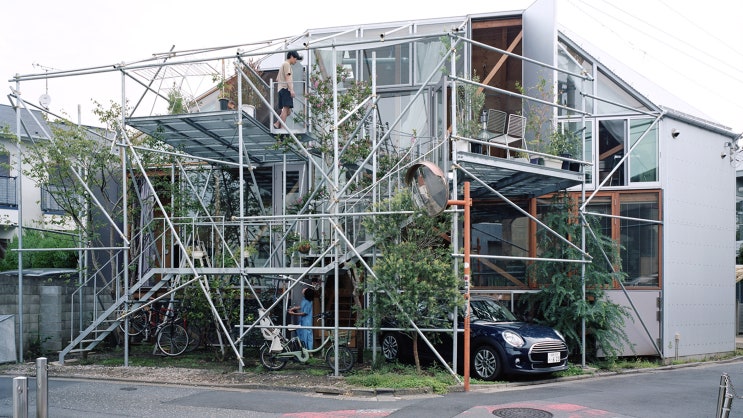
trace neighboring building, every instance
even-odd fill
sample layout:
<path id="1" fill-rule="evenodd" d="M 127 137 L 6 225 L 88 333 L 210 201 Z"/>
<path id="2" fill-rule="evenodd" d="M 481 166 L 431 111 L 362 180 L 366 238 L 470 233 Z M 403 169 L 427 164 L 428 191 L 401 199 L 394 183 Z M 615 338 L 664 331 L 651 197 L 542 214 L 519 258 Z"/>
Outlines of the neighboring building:
<path id="1" fill-rule="evenodd" d="M 495 258 L 474 258 L 471 277 L 476 289 L 498 294 L 512 301 L 521 293 L 533 291 L 541 285 L 528 276 L 526 265 L 539 256 L 535 220 L 548 203 L 544 196 L 565 189 L 580 197 L 585 215 L 600 218 L 603 232 L 621 244 L 622 269 L 628 276 L 625 292 L 619 284 L 608 293 L 614 301 L 632 307 L 634 320 L 626 325 L 635 347 L 624 354 L 695 358 L 735 351 L 736 316 L 734 260 L 736 220 L 734 206 L 736 139 L 740 136 L 644 80 L 557 26 L 554 0 L 538 0 L 524 10 L 309 30 L 287 41 L 284 48 L 259 51 L 264 76 L 276 70 L 288 49 L 303 51 L 301 84 L 310 79 L 314 69 L 331 78 L 338 66 L 350 71 L 351 81 L 371 81 L 375 103 L 353 133 L 337 140 L 370 140 L 376 157 L 345 165 L 327 156 L 340 154 L 340 144 L 326 153 L 316 151 L 320 128 L 292 120 L 291 133 L 271 128 L 272 114 L 216 110 L 217 88 L 202 98 L 203 112 L 174 115 L 132 115 L 125 120 L 128 126 L 167 142 L 193 165 L 172 165 L 173 178 L 185 179 L 195 175 L 195 166 L 207 166 L 221 174 L 205 178 L 193 194 L 210 203 L 230 190 L 241 192 L 229 202 L 240 207 L 220 207 L 212 213 L 200 208 L 173 223 L 149 198 L 170 199 L 169 195 L 142 183 L 141 201 L 132 204 L 151 208 L 134 229 L 158 232 L 150 244 L 133 244 L 133 255 L 152 255 L 140 270 L 130 295 L 139 297 L 141 283 L 157 276 L 159 284 L 189 276 L 216 275 L 241 278 L 239 284 L 257 293 L 271 289 L 279 296 L 293 287 L 290 277 L 318 277 L 333 296 L 321 301 L 338 305 L 342 320 L 351 322 L 351 284 L 345 266 L 355 262 L 373 263 L 376 253 L 360 224 L 362 214 L 401 185 L 405 167 L 423 159 L 434 162 L 451 176 L 453 191 L 460 191 L 463 180 L 472 182 L 473 250 Z M 520 151 L 536 156 L 547 150 L 551 128 L 579 137 L 583 172 L 517 161 Z M 467 114 L 454 91 L 467 88 L 476 72 L 485 98 L 482 132 L 479 109 Z M 293 233 L 312 240 L 317 248 L 308 254 L 284 254 Z M 238 250 L 249 244 L 258 250 L 250 259 L 224 262 L 235 243 L 226 236 L 239 236 Z M 402 163 L 377 178 L 378 159 L 398 157 Z M 300 112 L 314 92 L 305 83 L 297 99 Z M 309 208 L 302 205 L 315 189 L 327 192 Z M 523 122 L 519 131 L 506 129 L 506 120 Z M 127 300 L 121 298 L 88 331 Z M 460 49 L 454 59 L 447 55 L 455 41 Z M 237 76 L 238 90 L 252 88 Z M 546 122 L 542 128 L 527 128 L 538 119 Z M 274 107 L 274 91 L 262 98 Z M 277 141 L 289 141 L 290 148 L 277 146 Z M 242 178 L 246 188 L 233 187 Z M 325 252 L 331 242 L 340 248 Z M 147 151 L 130 148 L 134 156 Z"/>
<path id="2" fill-rule="evenodd" d="M 60 213 L 59 208 L 46 189 L 36 184 L 32 179 L 27 176 L 20 175 L 18 168 L 18 147 L 17 132 L 21 134 L 21 147 L 32 140 L 47 140 L 52 131 L 40 111 L 21 112 L 21 126 L 19 131 L 17 124 L 16 113 L 12 107 L 7 105 L 0 105 L 0 145 L 5 152 L 0 153 L 0 226 L 0 238 L 7 240 L 14 236 L 19 222 L 19 218 L 23 218 L 23 225 L 41 229 L 47 224 L 51 217 Z M 19 202 L 18 197 L 18 187 L 23 188 L 23 200 Z M 22 216 L 19 217 L 19 203 L 23 210 Z"/>
<path id="3" fill-rule="evenodd" d="M 17 123 L 17 115 L 13 107 L 0 104 L 0 162 L 0 255 L 7 257 L 18 257 L 18 252 L 5 252 L 8 242 L 16 238 L 21 224 L 23 228 L 65 234 L 78 234 L 75 224 L 58 203 L 55 196 L 59 196 L 56 187 L 37 183 L 27 174 L 31 167 L 23 160 L 30 157 L 30 144 L 37 141 L 49 141 L 54 135 L 52 124 L 48 123 L 41 110 L 20 110 L 20 128 Z M 58 266 L 23 271 L 24 316 L 22 337 L 25 350 L 36 342 L 45 351 L 57 351 L 69 343 L 60 336 L 69 336 L 73 329 L 79 331 L 80 315 L 90 317 L 97 314 L 99 308 L 92 303 L 96 298 L 110 304 L 111 295 L 101 293 L 114 276 L 111 260 L 116 258 L 107 250 L 101 251 L 91 248 L 81 259 L 80 267 L 89 273 L 80 273 Z M 18 272 L 4 272 L 3 279 L 17 276 L 12 283 L 5 283 L 3 290 L 14 289 L 13 292 L 0 292 L 0 313 L 18 316 Z M 103 225 L 97 242 L 104 247 L 120 246 L 121 240 L 110 234 L 110 229 L 105 218 L 99 210 L 91 209 L 96 223 Z M 117 181 L 110 179 L 106 183 L 106 196 L 115 202 L 121 194 Z M 104 140 L 106 132 L 98 128 L 84 127 L 89 139 Z M 24 266 L 33 255 L 27 251 L 24 255 Z M 102 201 L 102 191 L 95 190 L 97 200 Z M 19 132 L 22 156 L 19 160 Z M 83 291 L 76 287 L 83 282 Z M 20 329 L 20 321 L 16 320 L 16 327 Z M 67 249 L 78 255 L 80 251 Z M 76 304 L 78 312 L 71 311 Z M 19 173 L 19 163 L 24 173 Z M 28 241 L 22 247 L 28 249 Z M 73 312 L 76 320 L 70 320 Z M 21 334 L 17 329 L 16 335 L 20 338 Z"/>

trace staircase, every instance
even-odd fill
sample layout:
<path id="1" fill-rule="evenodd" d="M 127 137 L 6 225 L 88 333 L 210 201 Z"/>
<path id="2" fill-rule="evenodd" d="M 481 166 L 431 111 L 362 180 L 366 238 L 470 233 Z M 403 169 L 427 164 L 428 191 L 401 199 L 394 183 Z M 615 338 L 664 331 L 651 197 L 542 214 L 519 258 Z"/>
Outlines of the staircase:
<path id="1" fill-rule="evenodd" d="M 162 269 L 149 269 L 151 270 L 129 289 L 128 293 L 113 301 L 113 303 L 98 316 L 94 321 L 63 349 L 59 353 L 59 364 L 63 366 L 66 355 L 74 353 L 86 353 L 91 351 L 108 337 L 108 335 L 122 324 L 124 319 L 119 317 L 119 313 L 123 311 L 131 311 L 139 307 L 148 301 L 159 290 L 172 281 L 173 275 L 167 274 L 153 286 L 144 293 L 135 298 L 132 297 L 139 292 L 143 285 L 147 283 L 152 276 L 159 273 L 163 273 Z"/>

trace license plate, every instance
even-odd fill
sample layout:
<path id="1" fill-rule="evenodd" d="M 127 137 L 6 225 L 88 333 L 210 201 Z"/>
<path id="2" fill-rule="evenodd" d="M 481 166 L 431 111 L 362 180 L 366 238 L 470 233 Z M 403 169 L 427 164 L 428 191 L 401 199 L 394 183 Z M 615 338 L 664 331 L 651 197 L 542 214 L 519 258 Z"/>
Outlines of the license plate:
<path id="1" fill-rule="evenodd" d="M 558 352 L 550 352 L 548 353 L 547 354 L 547 362 L 551 364 L 554 363 L 559 363 L 560 361 L 560 353 Z"/>

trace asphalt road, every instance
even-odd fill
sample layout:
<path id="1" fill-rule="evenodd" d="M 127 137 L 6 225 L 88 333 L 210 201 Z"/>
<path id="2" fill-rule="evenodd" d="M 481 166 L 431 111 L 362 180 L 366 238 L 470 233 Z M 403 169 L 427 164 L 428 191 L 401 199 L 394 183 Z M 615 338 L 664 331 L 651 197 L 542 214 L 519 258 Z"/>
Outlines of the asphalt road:
<path id="1" fill-rule="evenodd" d="M 743 360 L 723 363 L 704 363 L 699 365 L 618 375 L 564 380 L 546 384 L 522 386 L 473 386 L 470 392 L 435 395 L 355 397 L 298 392 L 267 391 L 230 388 L 148 385 L 135 382 L 115 382 L 49 378 L 49 417 L 56 417 L 299 417 L 517 417 L 654 417 L 715 417 L 720 379 L 727 372 L 733 385 L 743 386 Z M 13 416 L 12 377 L 2 376 L 0 380 L 0 418 Z M 743 417 L 743 388 L 733 401 L 730 417 Z M 28 379 L 29 417 L 35 416 L 35 379 Z"/>

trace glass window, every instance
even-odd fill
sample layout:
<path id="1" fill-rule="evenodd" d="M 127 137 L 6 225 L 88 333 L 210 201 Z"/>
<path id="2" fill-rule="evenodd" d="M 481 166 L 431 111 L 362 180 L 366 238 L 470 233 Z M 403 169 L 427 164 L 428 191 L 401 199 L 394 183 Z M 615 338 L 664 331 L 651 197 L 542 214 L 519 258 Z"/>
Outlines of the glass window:
<path id="1" fill-rule="evenodd" d="M 388 129 L 392 130 L 381 150 L 389 152 L 395 152 L 395 150 L 406 150 L 412 146 L 423 147 L 430 150 L 435 139 L 431 136 L 431 126 L 430 115 L 426 110 L 430 104 L 430 98 L 426 95 L 419 95 L 414 100 L 414 93 L 405 92 L 397 94 L 388 94 L 381 97 L 377 108 L 379 112 L 379 121 L 382 130 L 379 135 L 386 134 Z M 395 127 L 390 126 L 401 116 L 403 116 Z M 401 113 L 410 104 L 409 112 Z M 410 132 L 416 132 L 417 136 L 412 136 Z"/>
<path id="2" fill-rule="evenodd" d="M 658 132 L 657 125 L 651 125 L 655 119 L 636 119 L 630 121 L 630 139 L 633 146 L 642 137 L 641 142 L 633 150 L 630 155 L 630 182 L 653 182 L 658 181 L 659 152 L 658 141 Z"/>
<path id="3" fill-rule="evenodd" d="M 611 207 L 611 196 L 596 196 L 591 201 L 591 203 L 587 206 L 586 211 L 591 213 L 611 215 L 612 212 Z M 600 224 L 600 231 L 596 231 L 607 237 L 612 237 L 612 218 L 606 216 L 588 215 L 595 218 L 599 226 Z"/>
<path id="4" fill-rule="evenodd" d="M 598 71 L 597 82 L 597 96 L 603 100 L 597 100 L 597 112 L 603 114 L 627 113 L 627 109 L 612 103 L 617 103 L 634 109 L 645 110 L 650 110 L 632 96 L 622 87 L 613 82 L 608 76 L 601 71 Z"/>
<path id="5" fill-rule="evenodd" d="M 592 82 L 583 79 L 575 76 L 564 73 L 558 73 L 558 95 L 559 103 L 565 106 L 577 109 L 582 109 L 581 99 L 580 92 L 593 93 Z M 557 47 L 558 61 L 558 68 L 577 74 L 585 74 L 589 75 L 593 74 L 593 64 L 575 50 L 564 43 L 560 42 Z M 593 102 L 589 98 L 585 104 L 587 112 L 593 112 Z M 560 108 L 560 116 L 568 115 L 569 113 Z"/>
<path id="6" fill-rule="evenodd" d="M 54 196 L 56 193 L 60 193 L 58 186 L 48 185 L 41 188 L 41 208 L 43 212 L 48 213 L 63 213 L 64 211 L 62 207 L 58 203 Z"/>
<path id="7" fill-rule="evenodd" d="M 594 162 L 593 153 L 593 124 L 589 121 L 585 126 L 584 137 L 583 160 L 589 162 Z M 589 184 L 593 181 L 593 166 L 588 165 L 584 167 L 586 183 Z"/>
<path id="8" fill-rule="evenodd" d="M 583 106 L 580 92 L 591 92 L 591 82 L 567 73 L 558 72 L 558 103 L 569 108 L 581 110 Z M 558 44 L 558 67 L 575 74 L 581 74 L 584 70 L 579 61 L 565 49 L 564 45 Z M 575 112 L 560 108 L 558 111 L 560 116 L 575 115 Z"/>
<path id="9" fill-rule="evenodd" d="M 611 178 L 605 183 L 605 186 L 620 186 L 625 185 L 624 164 L 619 165 L 625 153 L 626 123 L 626 119 L 618 119 L 614 120 L 600 120 L 598 123 L 598 136 L 596 145 L 598 148 L 598 167 L 599 181 L 602 182 L 611 174 Z"/>
<path id="10" fill-rule="evenodd" d="M 519 257 L 528 257 L 529 233 L 529 219 L 510 205 L 500 204 L 498 210 L 488 213 L 496 215 L 498 219 L 487 219 L 487 221 L 475 221 L 472 226 L 471 234 L 473 254 L 500 255 Z M 477 286 L 515 287 L 522 288 L 527 288 L 526 273 L 526 262 L 522 260 L 482 259 L 474 258 L 472 264 L 472 275 L 473 283 Z M 519 205 L 526 210 L 527 204 L 523 203 Z"/>
<path id="11" fill-rule="evenodd" d="M 362 71 L 364 80 L 371 80 L 372 62 L 372 51 L 376 51 L 376 60 L 377 86 L 402 85 L 410 84 L 411 62 L 410 43 L 398 44 L 374 49 L 363 50 Z"/>
<path id="12" fill-rule="evenodd" d="M 430 77 L 432 72 L 441 72 L 442 70 L 436 67 L 443 57 L 445 48 L 441 41 L 437 40 L 428 40 L 423 42 L 417 42 L 415 45 L 415 53 L 414 82 L 420 84 Z M 431 80 L 436 81 L 440 78 L 440 74 L 436 74 Z M 448 69 L 449 65 L 447 61 L 443 66 Z"/>
<path id="13" fill-rule="evenodd" d="M 627 193 L 620 195 L 620 215 L 631 219 L 621 219 L 620 226 L 620 236 L 622 267 L 623 272 L 627 274 L 625 286 L 646 286 L 655 287 L 659 286 L 659 224 L 646 222 L 642 219 L 659 220 L 659 207 L 658 194 L 652 193 Z"/>

